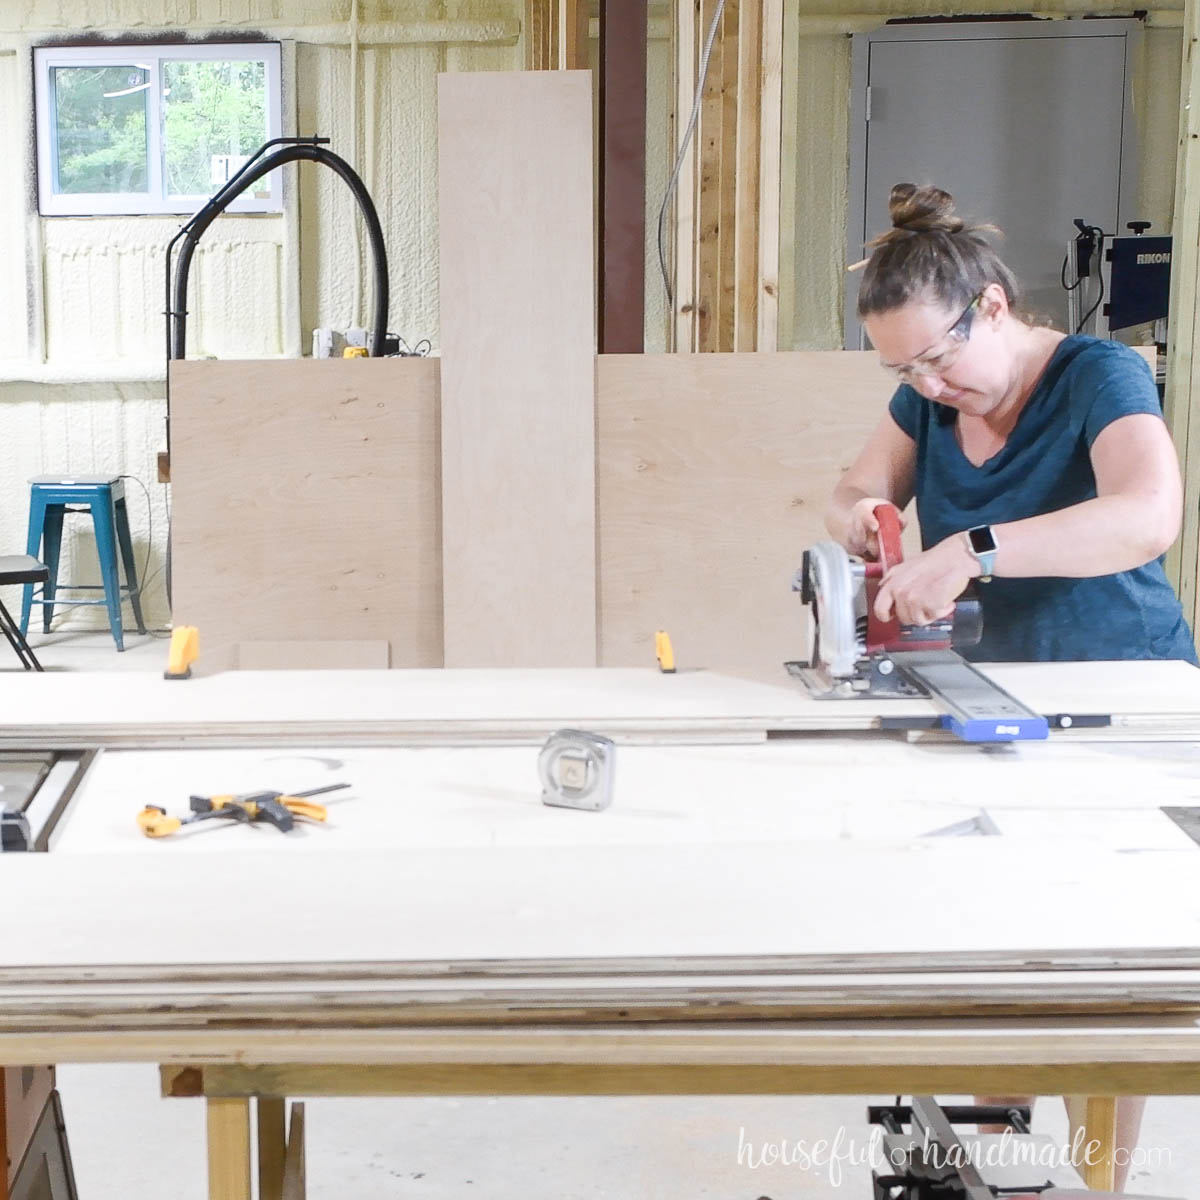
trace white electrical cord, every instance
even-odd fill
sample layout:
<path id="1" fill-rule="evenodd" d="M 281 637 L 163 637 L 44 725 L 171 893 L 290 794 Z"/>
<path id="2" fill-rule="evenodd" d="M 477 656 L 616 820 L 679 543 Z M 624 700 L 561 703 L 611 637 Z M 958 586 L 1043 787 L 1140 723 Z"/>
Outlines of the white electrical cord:
<path id="1" fill-rule="evenodd" d="M 699 79 L 688 124 L 685 130 L 658 216 L 658 247 L 660 268 L 667 297 L 668 307 L 673 308 L 674 300 L 666 259 L 664 239 L 664 223 L 667 210 L 677 185 L 679 174 L 697 122 L 713 45 L 725 5 L 725 0 L 719 0 L 707 37 L 700 64 Z"/>

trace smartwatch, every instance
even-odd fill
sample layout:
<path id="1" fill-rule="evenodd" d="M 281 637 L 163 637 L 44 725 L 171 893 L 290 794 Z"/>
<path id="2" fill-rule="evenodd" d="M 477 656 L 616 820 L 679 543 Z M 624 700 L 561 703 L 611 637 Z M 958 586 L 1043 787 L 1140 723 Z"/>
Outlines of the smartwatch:
<path id="1" fill-rule="evenodd" d="M 980 579 L 984 582 L 989 581 L 993 573 L 996 553 L 998 547 L 994 531 L 990 525 L 980 525 L 967 530 L 964 534 L 969 552 L 979 561 L 981 570 Z"/>

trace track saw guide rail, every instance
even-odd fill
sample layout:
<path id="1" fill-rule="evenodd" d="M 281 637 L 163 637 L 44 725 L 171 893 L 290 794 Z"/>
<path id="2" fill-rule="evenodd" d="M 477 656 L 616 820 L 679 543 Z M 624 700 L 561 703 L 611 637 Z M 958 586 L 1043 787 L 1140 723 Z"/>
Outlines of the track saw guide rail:
<path id="1" fill-rule="evenodd" d="M 892 505 L 881 505 L 874 510 L 879 523 L 879 562 L 871 562 L 852 556 L 834 540 L 821 541 L 807 551 L 791 585 L 811 612 L 812 647 L 809 660 L 785 664 L 818 700 L 841 700 L 927 697 L 943 710 L 937 723 L 969 742 L 999 742 L 1046 739 L 1050 724 L 956 653 L 956 648 L 977 644 L 983 634 L 980 600 L 968 591 L 959 598 L 951 615 L 924 627 L 879 620 L 873 609 L 879 586 L 888 569 L 902 560 L 898 511 Z M 885 727 L 920 727 L 911 721 L 895 724 L 885 721 Z"/>

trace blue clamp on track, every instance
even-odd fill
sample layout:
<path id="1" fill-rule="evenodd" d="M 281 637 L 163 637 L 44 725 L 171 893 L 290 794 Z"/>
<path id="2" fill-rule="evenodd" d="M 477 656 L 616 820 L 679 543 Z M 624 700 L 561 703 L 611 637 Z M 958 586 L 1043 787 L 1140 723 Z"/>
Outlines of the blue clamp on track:
<path id="1" fill-rule="evenodd" d="M 1049 729 L 1047 718 L 1035 715 L 1015 717 L 986 718 L 976 717 L 961 719 L 950 713 L 944 713 L 941 718 L 942 727 L 949 730 L 964 741 L 975 743 L 989 743 L 1034 740 L 1048 739 Z"/>
<path id="2" fill-rule="evenodd" d="M 898 668 L 942 707 L 941 725 L 965 741 L 976 743 L 999 743 L 1026 740 L 1045 740 L 1049 733 L 1049 723 L 1045 717 L 1032 711 L 953 651 L 930 651 L 899 654 L 893 658 Z"/>

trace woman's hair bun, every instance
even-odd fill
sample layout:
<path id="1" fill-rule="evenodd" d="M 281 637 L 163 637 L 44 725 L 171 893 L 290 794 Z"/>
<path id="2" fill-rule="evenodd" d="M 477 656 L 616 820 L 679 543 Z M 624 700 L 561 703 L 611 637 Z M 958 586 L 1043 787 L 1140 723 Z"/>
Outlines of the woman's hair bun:
<path id="1" fill-rule="evenodd" d="M 901 183 L 893 186 L 889 196 L 889 211 L 893 228 L 912 233 L 944 232 L 952 234 L 960 232 L 965 228 L 965 222 L 956 215 L 954 198 L 942 189 L 932 185 L 920 186 L 909 183 Z"/>
<path id="2" fill-rule="evenodd" d="M 937 301 L 948 309 L 962 307 L 992 282 L 1002 285 L 1011 307 L 1017 303 L 1018 290 L 1015 278 L 983 235 L 1000 234 L 993 225 L 969 223 L 957 215 L 952 194 L 936 186 L 899 183 L 890 189 L 889 206 L 892 227 L 868 243 L 869 257 L 848 268 L 865 270 L 858 294 L 857 311 L 860 318 L 896 309 L 916 296 Z"/>

